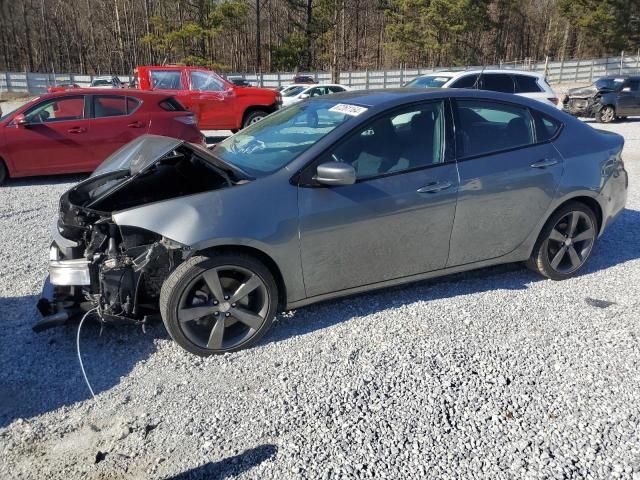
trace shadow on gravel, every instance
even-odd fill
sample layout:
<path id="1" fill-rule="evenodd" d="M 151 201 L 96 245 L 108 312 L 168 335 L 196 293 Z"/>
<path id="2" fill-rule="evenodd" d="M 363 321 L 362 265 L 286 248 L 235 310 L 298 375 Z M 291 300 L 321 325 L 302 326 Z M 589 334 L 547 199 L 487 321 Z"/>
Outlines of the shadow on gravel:
<path id="1" fill-rule="evenodd" d="M 278 342 L 293 336 L 301 335 L 346 321 L 355 316 L 363 316 L 392 307 L 397 307 L 419 301 L 429 301 L 495 290 L 520 290 L 527 289 L 530 283 L 546 280 L 520 263 L 512 263 L 472 271 L 385 289 L 342 299 L 328 301 L 302 308 L 296 311 L 292 319 L 278 322 L 265 337 L 263 343 Z M 587 275 L 640 257 L 640 211 L 625 209 L 614 223 L 608 227 L 603 236 L 599 239 L 588 263 L 579 275 Z"/>
<path id="2" fill-rule="evenodd" d="M 248 470 L 274 457 L 277 452 L 277 447 L 271 444 L 267 444 L 251 449 L 247 450 L 240 454 L 217 462 L 211 462 L 166 479 L 167 480 L 220 480 L 235 477 Z"/>
<path id="3" fill-rule="evenodd" d="M 30 418 L 91 397 L 82 377 L 76 353 L 76 338 L 77 326 L 60 327 L 37 334 L 30 329 L 39 318 L 35 306 L 38 296 L 0 298 L 0 317 L 2 327 L 0 334 L 0 429 L 18 418 Z M 83 360 L 89 379 L 96 394 L 116 386 L 122 377 L 130 373 L 137 363 L 149 357 L 155 351 L 154 340 L 166 335 L 163 325 L 157 324 L 148 327 L 146 336 L 139 328 L 129 326 L 114 328 L 106 328 L 100 337 L 100 327 L 92 321 L 83 326 L 80 343 Z"/>
<path id="4" fill-rule="evenodd" d="M 62 175 L 40 176 L 18 178 L 14 179 L 8 179 L 6 182 L 6 187 L 21 187 L 41 185 L 53 185 L 71 183 L 75 184 L 87 178 L 89 174 L 66 174 Z"/>

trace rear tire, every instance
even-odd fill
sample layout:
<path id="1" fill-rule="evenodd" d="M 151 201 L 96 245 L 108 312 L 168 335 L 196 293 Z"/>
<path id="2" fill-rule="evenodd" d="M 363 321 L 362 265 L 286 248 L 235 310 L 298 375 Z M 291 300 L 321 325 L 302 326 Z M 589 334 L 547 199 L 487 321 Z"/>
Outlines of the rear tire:
<path id="1" fill-rule="evenodd" d="M 163 284 L 160 296 L 160 311 L 166 328 L 173 340 L 186 350 L 196 355 L 203 356 L 232 352 L 249 347 L 258 342 L 271 326 L 277 310 L 278 290 L 274 277 L 266 266 L 255 258 L 242 254 L 226 253 L 212 256 L 194 256 L 178 266 Z"/>
<path id="2" fill-rule="evenodd" d="M 595 113 L 595 118 L 598 123 L 609 123 L 613 122 L 616 118 L 615 110 L 613 106 L 607 105 Z"/>
<path id="3" fill-rule="evenodd" d="M 0 159 L 0 185 L 4 184 L 5 182 L 9 177 L 8 171 L 6 166 L 3 160 Z"/>
<path id="4" fill-rule="evenodd" d="M 562 280 L 573 277 L 585 264 L 590 256 L 597 237 L 597 221 L 594 212 L 581 202 L 570 202 L 558 209 L 549 219 L 542 230 L 527 263 L 528 267 L 544 276 L 553 280 Z"/>
<path id="5" fill-rule="evenodd" d="M 245 116 L 243 123 L 243 128 L 258 122 L 268 115 L 269 115 L 269 112 L 262 110 L 253 110 Z"/>

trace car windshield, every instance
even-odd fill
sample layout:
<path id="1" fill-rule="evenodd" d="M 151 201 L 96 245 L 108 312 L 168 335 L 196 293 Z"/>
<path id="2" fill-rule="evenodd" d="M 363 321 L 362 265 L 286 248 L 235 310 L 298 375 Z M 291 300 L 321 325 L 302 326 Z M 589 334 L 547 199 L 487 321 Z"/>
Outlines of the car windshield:
<path id="1" fill-rule="evenodd" d="M 273 114 L 219 143 L 212 151 L 215 156 L 255 177 L 261 177 L 280 169 L 306 150 L 323 137 L 354 116 L 367 110 L 363 107 L 327 100 L 299 103 Z"/>
<path id="2" fill-rule="evenodd" d="M 298 95 L 300 93 L 308 87 L 303 87 L 299 86 L 297 87 L 292 87 L 288 89 L 282 93 L 282 96 L 286 97 L 290 97 Z"/>
<path id="3" fill-rule="evenodd" d="M 625 79 L 623 78 L 604 78 L 596 81 L 594 84 L 595 87 L 600 90 L 605 89 L 607 90 L 618 91 L 622 89 Z"/>
<path id="4" fill-rule="evenodd" d="M 445 83 L 449 81 L 453 77 L 443 76 L 425 76 L 423 77 L 418 77 L 411 81 L 406 84 L 405 87 L 414 88 L 441 88 Z"/>

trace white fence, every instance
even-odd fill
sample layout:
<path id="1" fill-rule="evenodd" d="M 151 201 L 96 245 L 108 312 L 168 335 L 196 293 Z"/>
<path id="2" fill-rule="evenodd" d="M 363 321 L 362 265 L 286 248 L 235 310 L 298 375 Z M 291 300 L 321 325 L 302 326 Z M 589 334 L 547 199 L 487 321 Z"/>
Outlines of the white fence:
<path id="1" fill-rule="evenodd" d="M 553 84 L 568 83 L 590 83 L 597 78 L 607 75 L 640 74 L 640 53 L 635 56 L 625 56 L 552 62 L 520 62 L 516 64 L 486 65 L 486 69 L 504 69 L 517 68 L 546 74 L 548 81 Z M 479 69 L 483 66 L 450 67 L 368 71 L 340 72 L 340 83 L 358 89 L 399 87 L 418 75 L 445 70 L 462 70 L 472 68 Z M 12 92 L 39 93 L 46 92 L 47 87 L 67 83 L 71 83 L 87 87 L 95 76 L 72 74 L 0 72 L 0 93 L 6 91 Z M 295 73 L 246 74 L 234 73 L 226 76 L 244 78 L 253 84 L 268 87 L 275 87 L 291 83 Z M 308 74 L 321 83 L 331 82 L 331 72 L 314 72 Z M 120 75 L 120 80 L 127 82 L 131 79 L 129 75 Z"/>

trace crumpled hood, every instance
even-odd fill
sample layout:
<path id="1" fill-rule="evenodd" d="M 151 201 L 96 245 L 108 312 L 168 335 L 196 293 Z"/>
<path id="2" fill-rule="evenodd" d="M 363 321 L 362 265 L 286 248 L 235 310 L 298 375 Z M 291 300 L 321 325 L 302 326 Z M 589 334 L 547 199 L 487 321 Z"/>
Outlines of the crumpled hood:
<path id="1" fill-rule="evenodd" d="M 184 142 L 178 139 L 155 135 L 143 135 L 124 145 L 104 160 L 91 175 L 92 177 L 119 170 L 128 170 L 133 176 L 156 161 L 169 152 L 175 149 Z"/>
<path id="2" fill-rule="evenodd" d="M 591 85 L 593 86 L 573 88 L 567 91 L 567 95 L 570 97 L 581 97 L 583 98 L 590 97 L 598 93 L 599 90 L 595 86 Z"/>

